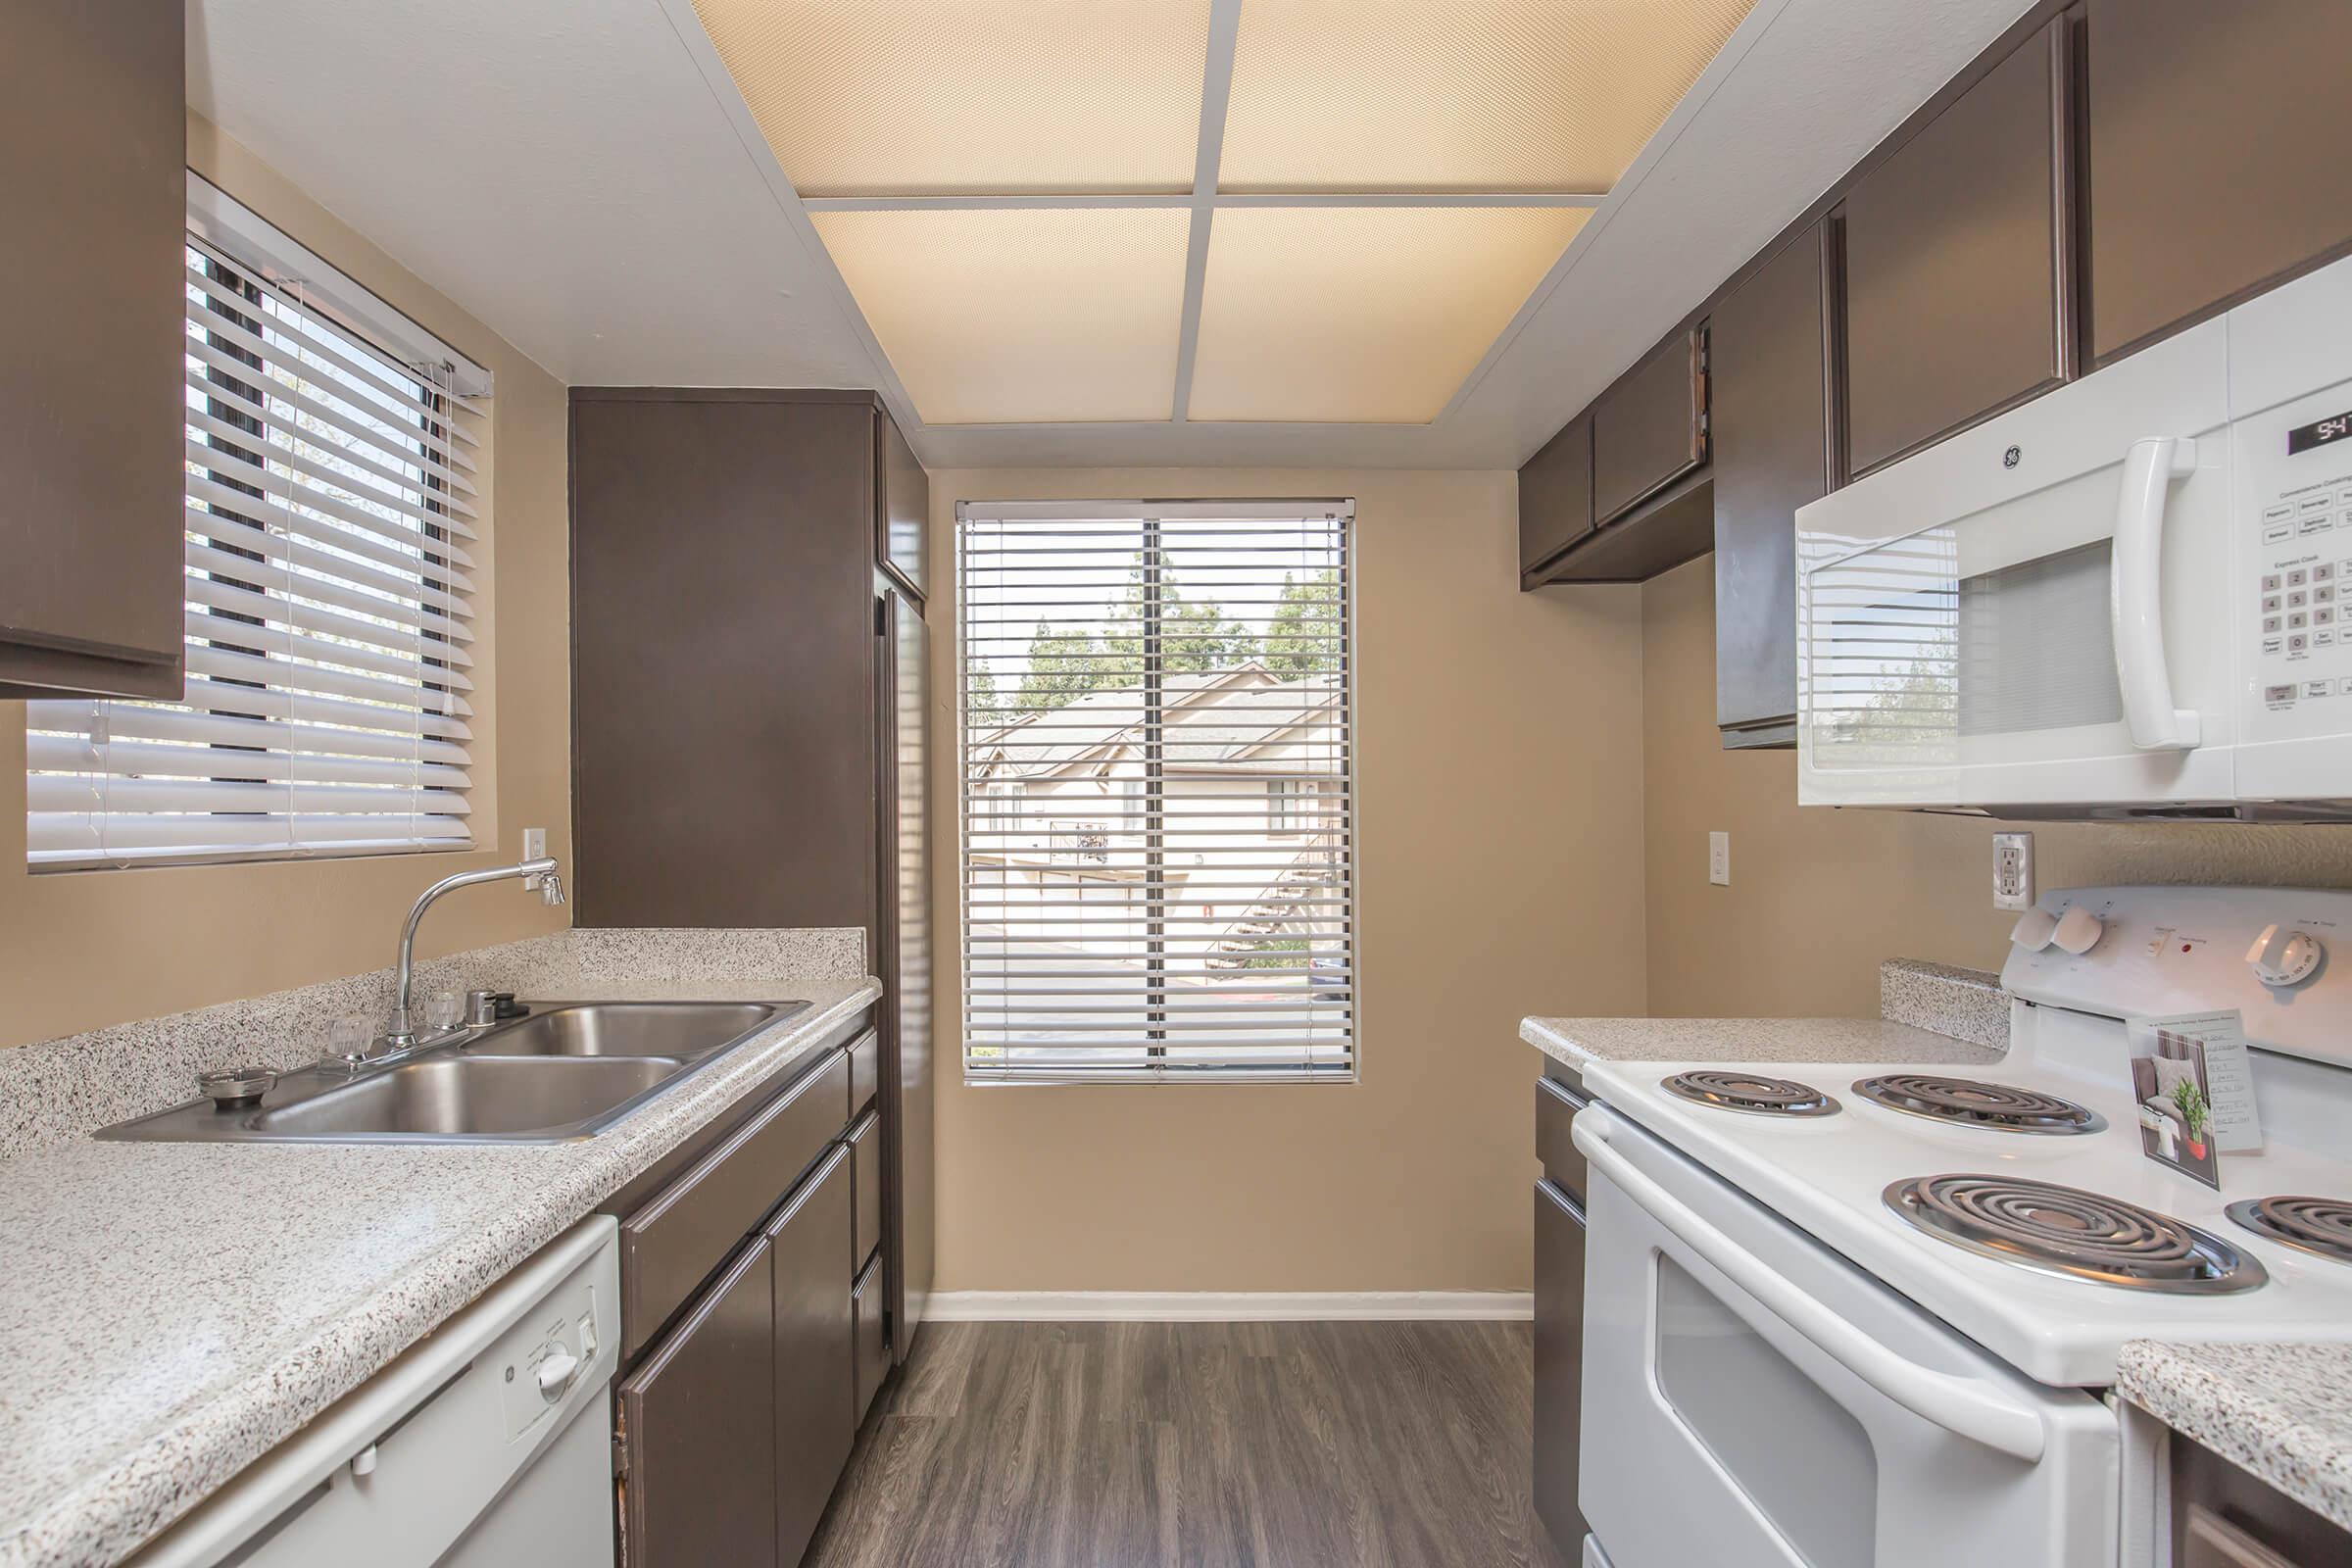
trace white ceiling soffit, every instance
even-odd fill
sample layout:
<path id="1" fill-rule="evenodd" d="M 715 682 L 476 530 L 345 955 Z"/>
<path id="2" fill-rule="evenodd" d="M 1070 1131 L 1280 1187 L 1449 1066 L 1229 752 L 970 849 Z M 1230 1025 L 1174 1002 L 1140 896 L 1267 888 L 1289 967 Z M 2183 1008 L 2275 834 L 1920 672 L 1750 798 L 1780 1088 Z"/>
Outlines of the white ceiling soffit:
<path id="1" fill-rule="evenodd" d="M 878 360 L 799 211 L 785 212 L 657 0 L 187 0 L 189 105 L 395 258 L 566 383 L 875 387 Z"/>
<path id="2" fill-rule="evenodd" d="M 190 104 L 423 277 L 569 383 L 878 386 L 930 466 L 1513 466 L 2027 8 L 2024 0 L 1760 0 L 1434 419 L 1425 425 L 1154 421 L 922 426 L 689 0 L 190 0 Z M 1203 287 L 1206 248 L 1190 259 L 1186 289 Z M 1235 0 L 1217 0 L 1230 28 Z"/>

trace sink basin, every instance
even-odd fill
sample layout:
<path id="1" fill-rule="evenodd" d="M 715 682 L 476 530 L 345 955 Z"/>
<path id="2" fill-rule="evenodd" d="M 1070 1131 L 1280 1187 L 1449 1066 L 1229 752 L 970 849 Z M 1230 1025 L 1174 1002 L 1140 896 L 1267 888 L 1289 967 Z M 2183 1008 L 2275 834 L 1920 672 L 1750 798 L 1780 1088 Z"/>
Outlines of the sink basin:
<path id="1" fill-rule="evenodd" d="M 466 1056 L 605 1057 L 677 1056 L 697 1057 L 721 1049 L 788 1009 L 799 1010 L 805 1004 L 711 1003 L 692 1002 L 639 1003 L 544 1004 L 524 1018 L 498 1027 L 462 1047 Z"/>
<path id="2" fill-rule="evenodd" d="M 433 1054 L 366 1076 L 281 1107 L 264 1109 L 245 1118 L 251 1133 L 267 1138 L 542 1139 L 575 1136 L 612 1120 L 686 1068 L 683 1058 L 643 1055 L 587 1060 Z"/>
<path id="3" fill-rule="evenodd" d="M 808 1008 L 807 1002 L 755 1003 L 647 1002 L 563 1003 L 538 1003 L 526 1017 L 422 1050 L 407 1059 L 351 1073 L 339 1063 L 317 1065 L 281 1076 L 258 1105 L 221 1109 L 203 1100 L 102 1130 L 96 1137 L 117 1141 L 553 1143 L 593 1136 L 688 1073 L 717 1059 L 763 1026 Z"/>

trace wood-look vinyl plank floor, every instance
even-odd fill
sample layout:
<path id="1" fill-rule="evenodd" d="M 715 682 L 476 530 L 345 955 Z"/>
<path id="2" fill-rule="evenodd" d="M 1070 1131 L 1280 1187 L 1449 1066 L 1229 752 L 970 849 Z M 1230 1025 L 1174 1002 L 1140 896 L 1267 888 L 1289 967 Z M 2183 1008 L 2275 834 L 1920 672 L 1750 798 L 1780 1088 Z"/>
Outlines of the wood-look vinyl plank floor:
<path id="1" fill-rule="evenodd" d="M 1525 1323 L 930 1324 L 907 1366 L 878 1400 L 803 1568 L 1568 1568 L 1535 1518 L 1529 1494 L 1532 1377 L 1530 1329 Z"/>

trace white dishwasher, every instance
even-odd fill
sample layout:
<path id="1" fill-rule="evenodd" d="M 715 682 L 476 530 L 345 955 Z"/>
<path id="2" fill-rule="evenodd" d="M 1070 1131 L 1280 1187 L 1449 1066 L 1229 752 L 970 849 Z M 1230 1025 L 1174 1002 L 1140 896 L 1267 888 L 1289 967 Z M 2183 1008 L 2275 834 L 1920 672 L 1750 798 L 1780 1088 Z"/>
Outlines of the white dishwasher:
<path id="1" fill-rule="evenodd" d="M 609 1391 L 619 1344 L 616 1222 L 600 1214 L 566 1234 L 198 1506 L 130 1560 L 138 1568 L 289 1568 L 332 1562 L 341 1568 L 612 1568 L 614 1537 Z"/>

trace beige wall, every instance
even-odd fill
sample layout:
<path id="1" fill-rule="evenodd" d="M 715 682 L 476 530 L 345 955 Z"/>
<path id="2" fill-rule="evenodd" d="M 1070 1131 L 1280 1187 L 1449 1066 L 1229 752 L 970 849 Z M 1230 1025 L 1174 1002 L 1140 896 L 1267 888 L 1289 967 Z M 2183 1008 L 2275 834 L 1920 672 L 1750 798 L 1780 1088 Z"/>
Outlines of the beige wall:
<path id="1" fill-rule="evenodd" d="M 497 390 L 482 459 L 491 505 L 477 612 L 474 817 L 481 853 L 273 864 L 27 875 L 24 865 L 22 705 L 0 703 L 0 1047 L 270 991 L 388 964 L 406 905 L 432 878 L 513 857 L 524 826 L 547 826 L 553 853 L 569 854 L 565 397 L 563 385 L 199 118 L 190 117 L 189 163 L 201 173 L 494 372 Z M 420 955 L 510 940 L 562 926 L 565 916 L 511 890 L 487 889 L 456 898 L 433 917 L 419 941 Z"/>
<path id="2" fill-rule="evenodd" d="M 1997 970 L 2014 917 L 1990 906 L 1991 824 L 1947 815 L 1796 807 L 1793 752 L 1723 752 L 1714 729 L 1713 562 L 1707 558 L 1653 580 L 1642 589 L 1647 943 L 1650 1006 L 1659 1015 L 1796 1015 L 1876 1011 L 1879 959 L 1904 955 Z M 2352 828 L 2034 823 L 2037 880 L 2040 889 L 2100 883 L 2178 882 L 2352 886 Z M 1707 833 L 1731 832 L 1732 885 L 1718 888 L 1707 881 Z"/>
<path id="3" fill-rule="evenodd" d="M 1353 497 L 1358 501 L 1361 1081 L 1351 1086 L 963 1087 L 956 1061 L 954 685 L 953 590 L 933 608 L 942 840 L 937 914 L 943 945 L 938 1132 L 940 1289 L 1302 1291 L 1525 1288 L 1529 1282 L 1533 1056 L 1514 1037 L 1521 1013 L 1551 1010 L 1641 1011 L 1643 1000 L 1640 814 L 1639 590 L 1602 589 L 1572 596 L 1516 594 L 1516 478 L 1508 472 L 936 471 L 932 476 L 936 582 L 951 583 L 956 500 L 1131 497 Z"/>

